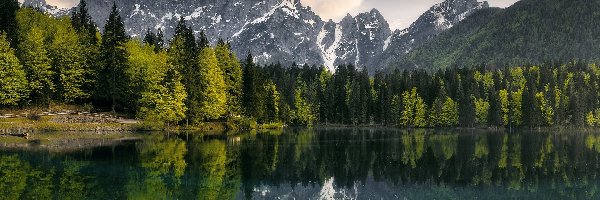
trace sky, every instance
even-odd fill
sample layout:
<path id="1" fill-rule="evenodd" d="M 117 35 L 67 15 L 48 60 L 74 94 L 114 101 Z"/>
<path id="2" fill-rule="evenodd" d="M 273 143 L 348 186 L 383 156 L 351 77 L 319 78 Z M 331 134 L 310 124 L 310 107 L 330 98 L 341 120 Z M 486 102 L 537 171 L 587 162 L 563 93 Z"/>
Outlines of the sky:
<path id="1" fill-rule="evenodd" d="M 367 12 L 374 8 L 379 10 L 389 23 L 392 29 L 402 29 L 407 27 L 418 18 L 421 14 L 427 10 L 433 5 L 441 2 L 444 0 L 301 0 L 301 3 L 306 6 L 310 6 L 315 12 L 325 20 L 333 19 L 334 21 L 338 21 L 349 13 L 354 16 L 355 15 L 362 12 Z M 60 7 L 72 7 L 80 1 L 78 0 L 46 0 L 48 4 Z M 507 7 L 519 0 L 488 0 L 490 6 L 497 7 Z"/>

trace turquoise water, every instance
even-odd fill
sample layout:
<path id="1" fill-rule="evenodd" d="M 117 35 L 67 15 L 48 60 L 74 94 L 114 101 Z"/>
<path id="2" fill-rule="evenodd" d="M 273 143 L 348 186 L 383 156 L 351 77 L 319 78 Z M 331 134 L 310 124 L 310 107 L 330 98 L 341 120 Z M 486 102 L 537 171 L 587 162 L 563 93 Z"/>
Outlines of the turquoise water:
<path id="1" fill-rule="evenodd" d="M 559 133 L 533 133 L 527 132 L 511 133 L 467 130 L 458 131 L 373 129 L 290 129 L 285 131 L 264 133 L 246 133 L 241 136 L 146 135 L 137 140 L 130 140 L 105 146 L 63 150 L 39 148 L 0 148 L 0 199 L 265 199 L 556 199 L 600 199 L 600 134 L 581 132 Z"/>

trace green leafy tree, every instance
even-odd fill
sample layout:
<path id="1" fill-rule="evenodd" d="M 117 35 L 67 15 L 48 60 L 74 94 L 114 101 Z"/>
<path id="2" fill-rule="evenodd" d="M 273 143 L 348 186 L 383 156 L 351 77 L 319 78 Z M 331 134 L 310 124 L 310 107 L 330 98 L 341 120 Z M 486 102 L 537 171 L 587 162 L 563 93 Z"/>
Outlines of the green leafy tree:
<path id="1" fill-rule="evenodd" d="M 454 126 L 458 125 L 459 120 L 458 105 L 456 102 L 451 99 L 451 98 L 447 97 L 443 104 L 442 109 L 442 111 L 440 117 L 441 124 L 445 126 Z"/>
<path id="2" fill-rule="evenodd" d="M 141 119 L 158 122 L 175 123 L 183 119 L 185 115 L 186 108 L 184 102 L 187 96 L 179 74 L 167 62 L 167 56 L 165 52 L 154 53 L 154 47 L 149 45 L 143 46 L 138 41 L 131 41 L 125 44 L 128 53 L 127 62 L 128 67 L 127 71 L 128 79 L 131 80 L 130 87 L 133 90 L 131 95 L 136 97 L 137 112 L 136 116 Z"/>
<path id="3" fill-rule="evenodd" d="M 57 24 L 56 28 L 50 48 L 50 54 L 55 73 L 55 82 L 57 93 L 56 97 L 66 103 L 73 103 L 74 101 L 88 98 L 91 95 L 85 91 L 83 87 L 86 82 L 85 71 L 85 58 L 83 55 L 83 50 L 76 32 L 71 26 L 71 24 L 68 19 L 62 18 Z"/>
<path id="4" fill-rule="evenodd" d="M 405 91 L 402 96 L 402 104 L 403 109 L 401 117 L 401 125 L 408 127 L 423 127 L 427 126 L 425 116 L 426 118 L 426 106 L 423 100 L 417 92 L 417 88 L 412 88 L 411 92 Z"/>
<path id="5" fill-rule="evenodd" d="M 54 73 L 52 70 L 51 62 L 48 53 L 44 44 L 45 36 L 43 31 L 36 28 L 32 28 L 29 33 L 25 35 L 25 36 L 19 45 L 19 53 L 21 62 L 22 62 L 27 75 L 27 79 L 29 84 L 29 89 L 31 92 L 30 96 L 34 102 L 43 105 L 49 105 L 51 100 L 51 96 L 55 90 L 55 86 L 53 82 L 53 77 Z"/>
<path id="6" fill-rule="evenodd" d="M 293 115 L 292 119 L 294 124 L 311 126 L 315 119 L 315 116 L 313 112 L 313 106 L 307 101 L 306 97 L 307 91 L 307 87 L 305 83 L 301 81 L 297 81 L 296 88 L 294 94 L 294 98 Z"/>
<path id="7" fill-rule="evenodd" d="M 484 125 L 488 123 L 488 119 L 490 107 L 490 103 L 487 101 L 481 98 L 476 98 L 472 101 L 474 102 L 476 119 L 476 123 L 481 124 L 479 125 Z"/>
<path id="8" fill-rule="evenodd" d="M 198 115 L 200 120 L 213 120 L 220 119 L 226 112 L 227 95 L 223 72 L 218 65 L 214 50 L 210 48 L 205 48 L 200 51 L 198 59 L 198 65 L 200 70 L 199 77 L 199 81 L 201 86 L 201 90 L 199 95 L 199 106 L 200 106 Z"/>
<path id="9" fill-rule="evenodd" d="M 87 4 L 85 0 L 81 0 L 77 7 L 71 14 L 71 19 L 72 27 L 77 31 L 81 45 L 81 50 L 84 61 L 83 67 L 85 72 L 85 81 L 83 88 L 86 93 L 92 97 L 98 97 L 97 92 L 98 94 L 96 84 L 103 83 L 98 81 L 99 77 L 99 72 L 103 68 L 102 59 L 100 48 L 101 35 L 97 26 L 90 15 L 87 8 Z"/>
<path id="10" fill-rule="evenodd" d="M 221 40 L 220 40 L 215 48 L 215 52 L 218 64 L 223 73 L 226 87 L 227 101 L 227 115 L 232 116 L 241 115 L 241 107 L 242 85 L 242 70 L 241 66 L 234 53 L 232 53 L 227 44 Z"/>
<path id="11" fill-rule="evenodd" d="M 264 86 L 264 88 L 266 92 L 265 107 L 266 111 L 265 116 L 265 120 L 268 122 L 274 122 L 279 121 L 280 117 L 280 100 L 281 102 L 279 90 L 278 92 L 277 87 L 272 81 L 268 81 Z"/>
<path id="12" fill-rule="evenodd" d="M 28 97 L 28 84 L 25 72 L 14 52 L 9 43 L 5 35 L 0 33 L 0 105 L 8 106 L 12 106 L 16 105 L 20 102 Z"/>
<path id="13" fill-rule="evenodd" d="M 535 96 L 535 105 L 537 105 L 536 110 L 536 112 L 542 113 L 541 114 L 544 125 L 549 126 L 553 125 L 554 114 L 554 110 L 546 99 L 546 96 L 544 92 L 538 92 Z"/>

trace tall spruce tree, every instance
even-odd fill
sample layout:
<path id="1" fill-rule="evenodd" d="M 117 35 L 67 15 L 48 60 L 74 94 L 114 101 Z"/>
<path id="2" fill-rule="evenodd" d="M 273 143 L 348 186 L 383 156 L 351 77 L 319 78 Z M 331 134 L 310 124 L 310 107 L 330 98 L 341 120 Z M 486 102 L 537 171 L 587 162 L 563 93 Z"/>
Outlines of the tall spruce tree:
<path id="1" fill-rule="evenodd" d="M 99 78 L 97 86 L 97 93 L 101 101 L 107 102 L 110 106 L 113 112 L 117 110 L 117 108 L 124 109 L 129 105 L 125 105 L 127 101 L 125 94 L 127 83 L 125 74 L 126 64 L 126 53 L 124 47 L 124 43 L 129 39 L 126 35 L 123 21 L 120 16 L 119 11 L 115 3 L 113 5 L 112 10 L 103 31 L 102 44 L 101 49 L 103 65 L 99 72 Z"/>
<path id="2" fill-rule="evenodd" d="M 175 34 L 170 43 L 168 51 L 169 60 L 170 64 L 178 70 L 182 77 L 182 82 L 185 87 L 188 97 L 186 100 L 186 105 L 187 109 L 186 118 L 187 122 L 201 121 L 199 114 L 200 112 L 199 96 L 201 92 L 198 63 L 197 59 L 198 59 L 195 39 L 192 30 L 186 26 L 186 21 L 181 17 L 175 29 Z"/>

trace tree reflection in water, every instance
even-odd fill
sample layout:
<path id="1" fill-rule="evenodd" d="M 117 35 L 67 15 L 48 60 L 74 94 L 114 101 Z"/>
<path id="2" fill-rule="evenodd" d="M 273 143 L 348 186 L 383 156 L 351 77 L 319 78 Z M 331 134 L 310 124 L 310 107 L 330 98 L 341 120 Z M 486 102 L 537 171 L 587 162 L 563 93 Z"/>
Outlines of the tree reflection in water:
<path id="1" fill-rule="evenodd" d="M 184 137 L 159 135 L 144 136 L 142 140 L 115 146 L 64 152 L 51 152 L 37 149 L 13 150 L 0 150 L 0 199 L 188 199 L 301 198 L 315 198 L 326 193 L 335 198 L 351 197 L 360 198 L 403 198 L 414 199 L 479 198 L 492 199 L 521 198 L 550 199 L 598 199 L 600 163 L 600 135 L 591 133 L 509 133 L 483 131 L 403 130 L 375 129 L 291 129 L 282 132 L 246 133 L 229 137 L 200 136 Z"/>

